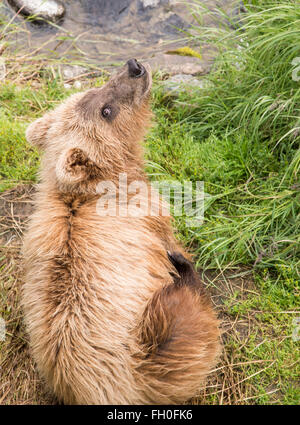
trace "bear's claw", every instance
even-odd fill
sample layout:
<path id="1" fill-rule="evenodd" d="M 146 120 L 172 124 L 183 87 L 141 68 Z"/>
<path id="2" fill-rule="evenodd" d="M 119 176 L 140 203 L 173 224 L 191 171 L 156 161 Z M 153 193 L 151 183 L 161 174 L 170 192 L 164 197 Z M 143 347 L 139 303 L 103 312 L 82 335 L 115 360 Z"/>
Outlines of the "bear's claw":
<path id="1" fill-rule="evenodd" d="M 185 271 L 186 271 L 191 268 L 191 263 L 179 252 L 173 252 L 167 251 L 168 257 L 171 262 L 174 266 L 178 272 L 180 274 Z"/>
<path id="2" fill-rule="evenodd" d="M 74 148 L 69 151 L 67 159 L 67 166 L 73 168 L 71 167 L 80 166 L 84 166 L 86 165 L 88 161 L 88 157 L 87 156 L 81 149 L 77 148 Z"/>

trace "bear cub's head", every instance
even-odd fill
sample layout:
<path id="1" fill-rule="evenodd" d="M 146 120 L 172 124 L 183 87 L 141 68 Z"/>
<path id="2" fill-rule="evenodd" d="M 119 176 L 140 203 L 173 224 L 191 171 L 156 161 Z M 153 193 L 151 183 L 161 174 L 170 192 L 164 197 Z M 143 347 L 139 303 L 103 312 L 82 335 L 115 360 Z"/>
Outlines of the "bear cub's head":
<path id="1" fill-rule="evenodd" d="M 42 168 L 47 168 L 47 175 L 55 173 L 55 178 L 63 183 L 71 183 L 88 177 L 81 167 L 85 160 L 96 165 L 99 173 L 106 177 L 113 174 L 125 171 L 135 162 L 141 163 L 141 152 L 139 144 L 149 124 L 151 115 L 149 105 L 149 99 L 152 82 L 150 65 L 138 63 L 135 59 L 131 59 L 103 86 L 99 88 L 93 88 L 85 92 L 75 94 L 68 98 L 64 103 L 31 124 L 28 128 L 26 134 L 27 140 L 40 148 L 43 152 L 43 159 Z M 73 162 L 73 174 L 66 171 L 66 165 Z M 94 169 L 90 176 L 97 174 Z"/>

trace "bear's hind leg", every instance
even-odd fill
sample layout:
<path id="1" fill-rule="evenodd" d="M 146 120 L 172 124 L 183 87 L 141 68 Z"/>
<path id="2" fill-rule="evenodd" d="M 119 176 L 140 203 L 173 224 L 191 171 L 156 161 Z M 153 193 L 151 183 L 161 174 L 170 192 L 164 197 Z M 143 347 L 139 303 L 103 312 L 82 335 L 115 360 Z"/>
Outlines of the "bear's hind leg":
<path id="1" fill-rule="evenodd" d="M 203 380 L 215 364 L 220 350 L 218 322 L 210 302 L 204 293 L 204 287 L 192 265 L 182 254 L 168 252 L 168 256 L 178 273 L 174 278 L 174 283 L 156 292 L 145 309 L 139 328 L 139 339 L 144 357 L 140 365 L 140 372 L 147 380 L 152 389 L 149 395 L 149 403 L 181 403 L 195 395 L 199 389 Z"/>

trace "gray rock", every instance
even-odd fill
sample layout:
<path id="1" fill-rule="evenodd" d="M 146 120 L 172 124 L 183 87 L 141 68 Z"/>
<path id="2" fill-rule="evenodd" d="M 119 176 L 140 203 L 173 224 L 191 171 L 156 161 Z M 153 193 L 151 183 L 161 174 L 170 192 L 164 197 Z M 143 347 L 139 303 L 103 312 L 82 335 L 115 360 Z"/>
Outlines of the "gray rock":
<path id="1" fill-rule="evenodd" d="M 197 89 L 201 90 L 212 86 L 211 82 L 205 78 L 199 79 L 190 75 L 182 74 L 177 74 L 168 79 L 163 82 L 165 92 L 173 95 L 177 95 L 181 92 L 193 89 Z"/>
<path id="2" fill-rule="evenodd" d="M 63 16 L 65 12 L 65 8 L 63 4 L 59 1 L 53 0 L 8 0 L 8 2 L 16 11 L 20 10 L 20 14 L 26 16 L 30 16 L 34 15 L 40 18 L 54 22 L 58 20 Z"/>
<path id="3" fill-rule="evenodd" d="M 193 57 L 170 54 L 158 54 L 150 59 L 148 61 L 151 66 L 153 71 L 160 70 L 165 71 L 171 75 L 183 74 L 192 75 L 200 75 L 205 74 L 210 70 L 206 63 L 203 63 L 200 59 Z"/>
<path id="4" fill-rule="evenodd" d="M 94 63 L 110 69 L 111 65 L 128 60 L 131 57 L 149 61 L 154 70 L 162 70 L 171 75 L 181 74 L 200 75 L 208 73 L 218 52 L 211 44 L 201 44 L 202 59 L 164 54 L 183 46 L 183 40 L 184 34 L 178 30 L 193 32 L 195 21 L 189 9 L 193 2 L 177 0 L 63 0 L 64 6 L 60 13 L 53 13 L 58 17 L 66 8 L 66 12 L 62 25 L 62 29 L 57 31 L 57 35 L 65 35 L 65 31 L 70 32 L 77 39 L 76 44 L 81 51 L 85 52 L 88 58 Z M 28 25 L 27 29 L 31 32 L 31 37 L 16 37 L 18 48 L 34 48 L 46 45 L 40 50 L 48 55 L 50 34 L 43 30 L 39 31 L 32 25 Z M 25 13 L 36 13 L 32 5 L 47 5 L 46 13 L 50 4 L 56 9 L 62 3 L 57 0 L 7 0 L 17 10 L 26 4 Z M 219 6 L 228 14 L 233 12 L 232 0 L 202 0 L 203 4 L 213 11 Z M 63 41 L 56 46 L 51 41 L 50 46 L 56 47 L 55 54 L 66 56 L 71 60 L 78 59 L 74 49 L 69 49 L 69 41 Z M 225 24 L 223 14 L 215 12 L 215 16 L 208 15 L 204 17 L 202 27 L 214 27 Z M 244 10 L 243 5 L 239 3 L 238 14 Z"/>

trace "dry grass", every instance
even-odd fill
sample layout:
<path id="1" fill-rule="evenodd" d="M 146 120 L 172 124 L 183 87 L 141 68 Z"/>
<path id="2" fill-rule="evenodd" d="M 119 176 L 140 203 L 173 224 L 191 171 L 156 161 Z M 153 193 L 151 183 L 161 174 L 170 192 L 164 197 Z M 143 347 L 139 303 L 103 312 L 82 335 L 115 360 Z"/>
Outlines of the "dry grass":
<path id="1" fill-rule="evenodd" d="M 257 344 L 260 344 L 262 339 L 260 335 L 257 331 L 261 325 L 255 318 L 255 312 L 248 311 L 245 315 L 238 315 L 234 318 L 228 311 L 228 306 L 227 302 L 234 298 L 237 302 L 247 300 L 249 294 L 257 293 L 251 271 L 243 268 L 239 270 L 228 270 L 218 274 L 214 273 L 204 274 L 205 282 L 210 282 L 210 291 L 214 305 L 219 314 L 222 324 L 222 332 L 223 350 L 221 359 L 217 367 L 210 376 L 198 399 L 196 400 L 196 404 L 205 404 L 209 401 L 220 405 L 255 404 L 255 399 L 260 397 L 256 387 L 250 382 L 251 378 L 258 375 L 274 364 L 275 360 L 271 359 L 264 360 L 260 359 L 254 360 L 249 360 L 246 355 L 243 355 L 243 348 L 247 346 L 251 337 L 256 334 Z M 252 374 L 249 371 L 249 365 L 260 365 L 258 370 Z"/>
<path id="2" fill-rule="evenodd" d="M 33 187 L 28 185 L 20 185 L 15 188 L 2 194 L 0 198 L 0 285 L 1 306 L 0 316 L 4 318 L 7 326 L 5 342 L 0 343 L 0 369 L 1 373 L 0 394 L 0 404 L 55 404 L 55 399 L 47 392 L 45 384 L 39 378 L 30 355 L 27 338 L 22 320 L 22 312 L 20 306 L 20 292 L 22 281 L 22 265 L 20 251 L 22 236 L 28 216 L 32 210 L 32 201 Z M 256 396 L 256 389 L 250 382 L 252 375 L 248 373 L 248 366 L 255 363 L 260 365 L 260 369 L 254 373 L 259 374 L 274 363 L 273 359 L 261 360 L 249 360 L 241 358 L 241 354 L 249 339 L 256 329 L 257 344 L 261 344 L 261 338 L 258 331 L 260 324 L 255 318 L 255 312 L 233 317 L 228 313 L 227 300 L 231 300 L 234 296 L 240 300 L 246 300 L 249 294 L 257 293 L 250 271 L 246 269 L 241 269 L 237 277 L 237 271 L 228 271 L 219 275 L 215 273 L 206 274 L 205 278 L 209 285 L 213 301 L 222 320 L 223 342 L 225 349 L 219 364 L 200 393 L 199 397 L 192 400 L 193 404 L 211 403 L 226 404 L 242 404 L 255 402 Z"/>
<path id="3" fill-rule="evenodd" d="M 6 321 L 6 337 L 4 342 L 0 342 L 0 371 L 1 375 L 0 392 L 0 404 L 53 404 L 53 398 L 47 393 L 36 372 L 30 354 L 22 318 L 22 311 L 20 305 L 20 292 L 22 281 L 22 264 L 20 252 L 21 240 L 27 218 L 33 206 L 30 201 L 33 190 L 30 186 L 21 185 L 5 193 L 0 196 L 0 296 L 1 300 L 0 315 Z"/>

